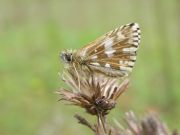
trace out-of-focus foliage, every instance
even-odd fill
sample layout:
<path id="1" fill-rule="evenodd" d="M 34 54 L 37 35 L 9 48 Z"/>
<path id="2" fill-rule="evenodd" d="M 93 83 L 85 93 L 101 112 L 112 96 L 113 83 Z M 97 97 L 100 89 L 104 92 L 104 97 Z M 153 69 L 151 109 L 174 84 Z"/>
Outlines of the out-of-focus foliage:
<path id="1" fill-rule="evenodd" d="M 180 70 L 180 15 L 180 0 L 114 0 L 110 1 L 106 0 L 92 0 L 88 1 L 78 0 L 6 0 L 0 0 L 0 135 L 66 135 L 77 133 L 81 135 L 92 133 L 79 125 L 77 125 L 75 120 L 71 116 L 75 112 L 83 111 L 76 108 L 66 106 L 58 102 L 58 97 L 54 92 L 60 88 L 62 84 L 57 73 L 62 71 L 63 64 L 59 61 L 59 51 L 63 49 L 75 48 L 79 48 L 95 39 L 106 32 L 119 26 L 131 22 L 137 22 L 140 24 L 142 33 L 142 41 L 138 53 L 137 62 L 133 71 L 131 79 L 131 86 L 124 96 L 119 99 L 119 108 L 112 112 L 112 117 L 119 117 L 119 113 L 132 110 L 141 114 L 147 111 L 154 111 L 159 113 L 164 120 L 173 128 L 180 128 Z"/>

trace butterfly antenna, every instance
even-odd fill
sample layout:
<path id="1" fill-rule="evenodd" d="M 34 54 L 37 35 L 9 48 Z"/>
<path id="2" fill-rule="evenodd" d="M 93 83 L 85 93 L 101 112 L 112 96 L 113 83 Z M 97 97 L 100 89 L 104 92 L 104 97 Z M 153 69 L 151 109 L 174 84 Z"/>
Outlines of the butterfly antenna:
<path id="1" fill-rule="evenodd" d="M 73 63 L 73 66 L 77 75 L 78 79 L 78 83 L 79 89 L 80 91 L 80 79 L 79 74 L 77 70 L 75 65 Z"/>

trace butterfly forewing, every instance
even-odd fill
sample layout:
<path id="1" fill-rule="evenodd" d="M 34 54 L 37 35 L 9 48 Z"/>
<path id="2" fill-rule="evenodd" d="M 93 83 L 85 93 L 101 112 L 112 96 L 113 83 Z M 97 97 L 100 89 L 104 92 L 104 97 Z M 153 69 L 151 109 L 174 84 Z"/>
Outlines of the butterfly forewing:
<path id="1" fill-rule="evenodd" d="M 109 32 L 83 48 L 78 52 L 80 56 L 84 57 L 90 68 L 92 69 L 111 76 L 123 76 L 128 75 L 129 72 L 131 72 L 133 67 L 136 60 L 136 52 L 139 46 L 140 40 L 140 32 L 139 25 L 136 23 L 132 23 L 120 27 L 115 29 L 115 30 Z"/>

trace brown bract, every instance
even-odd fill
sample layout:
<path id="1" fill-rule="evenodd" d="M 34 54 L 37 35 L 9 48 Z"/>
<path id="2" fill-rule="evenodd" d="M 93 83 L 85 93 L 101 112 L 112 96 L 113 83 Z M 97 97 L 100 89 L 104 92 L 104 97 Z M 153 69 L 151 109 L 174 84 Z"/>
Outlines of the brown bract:
<path id="1" fill-rule="evenodd" d="M 79 73 L 78 71 L 78 73 L 73 70 L 66 70 L 69 72 L 66 72 L 63 76 L 63 81 L 69 86 L 69 90 L 64 88 L 58 92 L 61 96 L 60 100 L 64 100 L 70 102 L 71 104 L 79 106 L 85 109 L 89 113 L 93 115 L 97 115 L 99 114 L 104 115 L 108 114 L 109 111 L 115 107 L 116 102 L 118 98 L 126 89 L 130 80 L 126 79 L 120 84 L 117 78 L 111 78 L 105 77 L 101 75 L 96 74 L 88 75 L 84 72 L 83 71 Z"/>

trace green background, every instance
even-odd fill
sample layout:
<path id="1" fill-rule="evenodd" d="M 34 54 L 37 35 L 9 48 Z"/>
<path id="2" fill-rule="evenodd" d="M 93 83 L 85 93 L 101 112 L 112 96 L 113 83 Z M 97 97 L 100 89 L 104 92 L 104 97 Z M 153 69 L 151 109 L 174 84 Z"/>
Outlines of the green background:
<path id="1" fill-rule="evenodd" d="M 71 135 L 75 134 L 82 135 L 89 135 L 93 133 L 77 123 L 72 114 L 79 113 L 88 118 L 93 122 L 95 118 L 84 113 L 84 110 L 58 102 L 59 96 L 54 93 L 62 87 L 62 82 L 58 76 L 58 72 L 62 73 L 62 63 L 59 59 L 59 52 L 64 49 L 77 49 L 94 40 L 99 36 L 121 25 L 132 22 L 138 22 L 141 28 L 142 34 L 142 40 L 138 52 L 137 61 L 131 77 L 131 83 L 128 90 L 118 101 L 117 109 L 113 110 L 109 118 L 111 122 L 114 119 L 122 119 L 124 112 L 132 110 L 137 114 L 142 116 L 148 112 L 156 112 L 168 125 L 172 129 L 180 129 L 180 39 L 180 0 L 88 0 L 0 0 L 0 135 Z"/>

